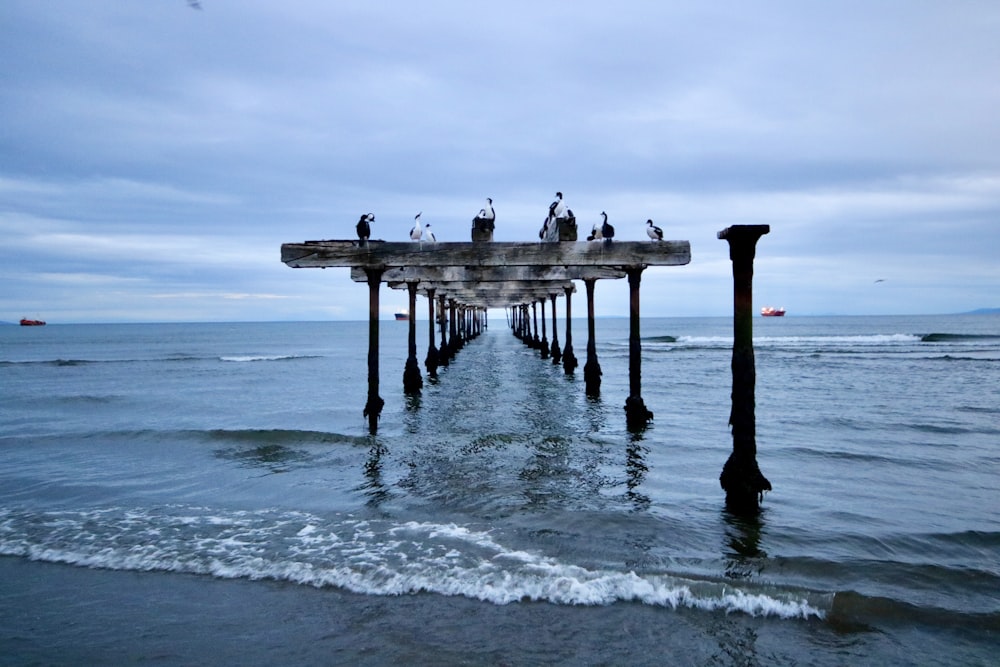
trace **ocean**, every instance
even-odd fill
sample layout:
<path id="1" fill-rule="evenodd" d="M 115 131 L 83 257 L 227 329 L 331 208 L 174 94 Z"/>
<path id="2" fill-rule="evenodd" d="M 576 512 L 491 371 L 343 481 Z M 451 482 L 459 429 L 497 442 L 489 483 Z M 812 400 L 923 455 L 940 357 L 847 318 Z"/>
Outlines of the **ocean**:
<path id="1" fill-rule="evenodd" d="M 598 319 L 595 336 L 603 380 L 600 397 L 585 397 L 586 320 L 573 320 L 573 343 L 580 366 L 571 376 L 514 337 L 500 311 L 492 311 L 487 331 L 467 344 L 418 396 L 403 395 L 407 324 L 381 322 L 381 395 L 385 403 L 377 434 L 369 434 L 366 418 L 367 322 L 0 326 L 0 665 L 66 664 L 637 665 L 996 665 L 1000 649 L 1000 315 L 755 318 L 757 459 L 772 486 L 756 519 L 727 514 L 718 477 L 729 454 L 732 324 L 730 318 L 647 318 L 642 321 L 642 397 L 655 418 L 643 432 L 628 432 L 623 408 L 628 387 L 628 319 Z M 417 320 L 418 359 L 426 354 L 426 320 Z"/>

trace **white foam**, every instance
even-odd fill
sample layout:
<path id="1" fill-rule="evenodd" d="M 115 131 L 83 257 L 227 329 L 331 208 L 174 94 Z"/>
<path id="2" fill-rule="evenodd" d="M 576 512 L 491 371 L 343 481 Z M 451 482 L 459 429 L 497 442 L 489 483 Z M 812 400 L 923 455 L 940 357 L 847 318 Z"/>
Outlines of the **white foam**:
<path id="1" fill-rule="evenodd" d="M 400 524 L 339 518 L 333 521 L 299 512 L 237 512 L 221 515 L 203 508 L 173 507 L 156 510 L 108 510 L 56 513 L 13 512 L 0 507 L 0 554 L 89 567 L 137 571 L 166 571 L 208 575 L 222 578 L 271 579 L 318 587 L 333 586 L 369 595 L 399 595 L 423 592 L 462 596 L 501 605 L 527 600 L 566 605 L 604 605 L 627 601 L 674 609 L 679 607 L 785 618 L 824 618 L 827 599 L 822 595 L 696 579 L 664 573 L 645 574 L 584 567 L 527 550 L 504 547 L 490 532 L 453 524 L 411 522 Z"/>

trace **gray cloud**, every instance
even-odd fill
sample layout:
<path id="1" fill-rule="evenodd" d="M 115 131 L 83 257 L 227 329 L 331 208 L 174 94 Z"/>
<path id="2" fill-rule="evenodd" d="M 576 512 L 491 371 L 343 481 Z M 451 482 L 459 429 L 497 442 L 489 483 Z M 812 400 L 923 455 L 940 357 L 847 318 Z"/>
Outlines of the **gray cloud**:
<path id="1" fill-rule="evenodd" d="M 366 293 L 341 271 L 291 271 L 277 261 L 281 242 L 350 236 L 359 212 L 376 212 L 375 237 L 402 240 L 414 213 L 422 210 L 441 240 L 466 240 L 469 221 L 487 195 L 497 202 L 499 240 L 532 240 L 555 190 L 562 190 L 585 226 L 606 209 L 622 238 L 643 240 L 642 223 L 651 216 L 673 237 L 691 240 L 694 260 L 687 268 L 647 271 L 643 309 L 655 315 L 726 314 L 730 308 L 726 248 L 714 233 L 730 224 L 769 223 L 773 231 L 760 244 L 756 293 L 798 312 L 944 312 L 993 305 L 1000 272 L 991 254 L 998 245 L 1000 202 L 999 47 L 1000 8 L 993 3 L 851 2 L 820 6 L 798 3 L 509 2 L 486 8 L 467 3 L 275 2 L 203 0 L 203 11 L 191 11 L 182 0 L 151 3 L 69 0 L 55 9 L 22 0 L 0 6 L 0 232 L 1 320 L 41 311 L 51 320 L 357 318 L 366 313 Z M 600 284 L 598 312 L 622 315 L 620 284 Z M 869 289 L 872 275 L 891 277 L 879 292 Z M 387 310 L 406 301 L 402 294 L 386 294 Z"/>

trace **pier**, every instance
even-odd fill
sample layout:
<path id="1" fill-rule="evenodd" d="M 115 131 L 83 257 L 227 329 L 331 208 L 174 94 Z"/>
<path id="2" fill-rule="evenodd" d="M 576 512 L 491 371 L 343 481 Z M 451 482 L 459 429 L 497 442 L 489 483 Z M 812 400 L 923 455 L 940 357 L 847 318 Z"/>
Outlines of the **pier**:
<path id="1" fill-rule="evenodd" d="M 578 364 L 573 348 L 572 297 L 580 280 L 586 287 L 588 331 L 584 381 L 587 396 L 599 396 L 602 373 L 596 351 L 594 320 L 596 281 L 627 278 L 629 286 L 629 393 L 623 408 L 629 430 L 643 430 L 654 417 L 641 395 L 640 285 L 642 272 L 649 266 L 684 266 L 692 261 L 689 241 L 576 241 L 556 239 L 545 242 L 492 242 L 492 230 L 474 229 L 473 242 L 389 242 L 377 240 L 325 240 L 281 244 L 281 261 L 291 268 L 349 268 L 351 279 L 369 286 L 368 392 L 364 412 L 371 434 L 376 432 L 384 402 L 379 393 L 379 301 L 381 284 L 408 291 L 410 316 L 407 360 L 403 375 L 404 392 L 417 393 L 424 386 L 417 357 L 415 312 L 417 296 L 422 293 L 428 300 L 428 348 L 424 363 L 429 377 L 436 377 L 438 367 L 447 366 L 463 345 L 487 328 L 487 310 L 505 308 L 513 334 L 553 364 L 562 364 L 565 374 L 573 374 Z M 754 434 L 752 324 L 752 265 L 756 240 L 770 229 L 759 226 L 732 226 L 717 235 L 729 242 L 734 274 L 734 310 L 733 403 L 730 419 L 733 429 L 733 452 L 720 478 L 731 510 L 754 511 L 760 495 L 771 486 L 757 468 Z M 559 346 L 556 300 L 565 297 L 563 347 Z M 551 305 L 552 342 L 548 341 L 546 305 Z M 436 344 L 435 323 L 439 324 L 440 344 Z"/>

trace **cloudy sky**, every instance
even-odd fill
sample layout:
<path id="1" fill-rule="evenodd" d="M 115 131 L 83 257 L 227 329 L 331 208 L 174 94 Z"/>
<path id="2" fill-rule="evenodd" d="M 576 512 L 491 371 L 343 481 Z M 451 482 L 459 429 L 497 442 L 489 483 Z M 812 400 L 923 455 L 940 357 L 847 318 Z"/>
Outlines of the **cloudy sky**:
<path id="1" fill-rule="evenodd" d="M 347 269 L 291 269 L 280 263 L 280 243 L 351 236 L 360 213 L 375 212 L 374 238 L 403 241 L 418 210 L 442 240 L 467 241 L 471 219 L 489 195 L 496 203 L 498 241 L 532 241 L 558 189 L 586 229 L 606 210 L 621 240 L 645 240 L 643 221 L 652 217 L 670 238 L 691 241 L 691 265 L 647 269 L 641 286 L 644 316 L 725 315 L 731 313 L 731 264 L 718 231 L 732 224 L 771 224 L 771 233 L 757 244 L 755 305 L 785 306 L 791 315 L 948 313 L 1000 305 L 1000 4 L 994 0 L 839 0 L 549 2 L 545 0 L 382 2 L 378 0 L 202 0 L 200 11 L 183 0 L 2 0 L 0 21 L 0 321 L 36 316 L 56 322 L 364 319 L 368 289 L 351 281 Z M 627 316 L 626 281 L 601 281 L 597 286 L 598 315 Z M 382 291 L 386 315 L 406 302 L 405 292 Z"/>

